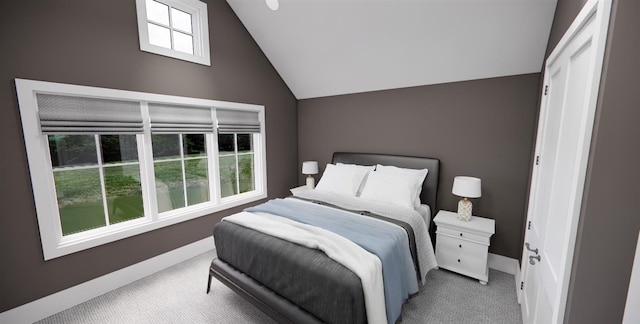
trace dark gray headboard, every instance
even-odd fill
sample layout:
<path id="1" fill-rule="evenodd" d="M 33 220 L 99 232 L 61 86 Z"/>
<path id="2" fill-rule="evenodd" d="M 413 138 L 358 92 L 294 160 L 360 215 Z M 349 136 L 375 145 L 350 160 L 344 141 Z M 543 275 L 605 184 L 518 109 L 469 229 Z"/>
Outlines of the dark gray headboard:
<path id="1" fill-rule="evenodd" d="M 332 159 L 332 163 L 343 163 L 365 165 L 374 165 L 378 164 L 385 165 L 390 165 L 404 168 L 421 169 L 429 169 L 428 174 L 425 180 L 420 198 L 422 203 L 430 206 L 433 216 L 438 210 L 436 204 L 437 193 L 439 174 L 439 165 L 440 161 L 438 159 L 430 158 L 404 156 L 394 155 L 364 153 L 335 152 Z"/>

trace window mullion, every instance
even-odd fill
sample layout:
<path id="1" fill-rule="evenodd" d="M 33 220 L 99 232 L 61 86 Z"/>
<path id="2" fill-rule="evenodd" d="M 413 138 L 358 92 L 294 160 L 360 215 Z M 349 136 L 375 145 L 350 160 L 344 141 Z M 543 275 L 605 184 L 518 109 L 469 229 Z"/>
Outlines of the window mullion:
<path id="1" fill-rule="evenodd" d="M 146 21 L 149 23 L 157 26 L 166 28 L 171 29 L 171 26 L 163 24 L 163 23 L 158 22 L 151 20 Z"/>
<path id="2" fill-rule="evenodd" d="M 157 200 L 154 166 L 150 125 L 150 119 L 149 115 L 148 102 L 142 100 L 141 105 L 141 109 L 143 120 L 144 132 L 143 130 L 142 138 L 138 137 L 138 144 L 139 160 L 141 164 L 141 172 L 143 196 L 143 204 L 145 212 L 145 216 L 150 218 L 152 221 L 158 219 Z"/>
<path id="3" fill-rule="evenodd" d="M 172 8 L 173 7 L 168 5 L 169 9 L 168 11 L 169 25 L 170 33 L 171 49 L 175 50 L 174 39 L 174 35 L 173 37 L 174 31 L 172 19 L 172 12 L 171 10 Z M 186 205 L 186 201 L 185 199 L 185 203 Z"/>
<path id="4" fill-rule="evenodd" d="M 109 217 L 108 202 L 106 194 L 106 189 L 104 172 L 102 155 L 100 142 L 99 135 L 94 135 L 96 147 L 98 166 L 100 180 L 103 203 L 103 207 L 106 227 L 110 225 Z"/>
<path id="5" fill-rule="evenodd" d="M 184 207 L 188 206 L 187 188 L 186 175 L 186 168 L 184 158 L 184 137 L 183 139 L 184 134 L 179 134 L 180 146 L 180 155 L 181 159 L 180 159 L 182 175 L 183 187 L 184 204 L 183 208 Z"/>
<path id="6" fill-rule="evenodd" d="M 216 205 L 220 203 L 222 197 L 220 181 L 220 165 L 219 148 L 217 126 L 217 113 L 216 109 L 211 109 L 212 119 L 214 122 L 214 131 L 212 134 L 208 134 L 207 149 L 207 157 L 210 158 L 208 165 L 210 184 L 210 198 Z"/>
<path id="7" fill-rule="evenodd" d="M 193 38 L 194 55 L 201 56 L 202 54 L 202 46 L 201 41 L 202 43 L 201 37 L 202 33 L 200 31 L 200 19 L 199 17 L 200 13 L 196 11 L 197 12 L 188 12 L 191 14 L 192 22 L 191 28 L 192 30 L 191 35 Z"/>
<path id="8" fill-rule="evenodd" d="M 237 191 L 236 194 L 240 194 L 240 189 L 239 172 L 240 174 L 239 165 L 238 144 L 237 139 L 237 133 L 234 133 L 234 144 L 235 156 L 236 184 Z"/>
<path id="9" fill-rule="evenodd" d="M 265 177 L 263 161 L 264 161 L 263 156 L 264 153 L 263 148 L 263 143 L 259 137 L 259 134 L 252 134 L 252 146 L 254 157 L 253 163 L 254 181 L 254 190 L 258 190 L 263 191 L 264 187 L 264 177 Z"/>
<path id="10" fill-rule="evenodd" d="M 213 133 L 211 134 L 206 134 L 207 139 L 206 143 L 207 147 L 207 158 L 209 162 L 208 165 L 210 200 L 216 204 L 219 204 L 221 199 L 220 181 L 219 166 L 219 159 L 218 148 L 217 133 Z M 214 118 L 215 121 L 215 115 Z"/>

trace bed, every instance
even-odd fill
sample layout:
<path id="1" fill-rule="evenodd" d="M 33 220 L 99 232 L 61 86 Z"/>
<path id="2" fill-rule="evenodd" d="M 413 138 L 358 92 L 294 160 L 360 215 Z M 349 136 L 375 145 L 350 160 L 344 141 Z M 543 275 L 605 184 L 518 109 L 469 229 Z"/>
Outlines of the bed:
<path id="1" fill-rule="evenodd" d="M 349 260 L 345 263 L 336 262 L 336 257 L 327 251 L 323 252 L 300 244 L 293 243 L 265 230 L 271 225 L 258 225 L 254 228 L 240 222 L 231 221 L 235 214 L 214 226 L 214 236 L 218 256 L 211 263 L 207 290 L 209 294 L 212 277 L 217 279 L 256 306 L 278 323 L 355 323 L 380 322 L 380 316 L 373 321 L 372 291 L 383 289 L 362 279 L 362 269 L 353 269 L 367 262 Z M 387 226 L 399 228 L 404 234 L 404 253 L 392 253 L 392 258 L 401 258 L 402 254 L 411 260 L 413 275 L 398 275 L 407 282 L 416 281 L 420 283 L 428 271 L 436 266 L 428 230 L 432 215 L 437 211 L 436 200 L 439 171 L 439 159 L 378 154 L 335 152 L 331 164 L 354 164 L 364 166 L 384 165 L 410 169 L 428 169 L 428 173 L 420 188 L 419 200 L 421 221 L 397 208 L 374 203 L 362 206 L 351 198 L 334 197 L 332 193 L 324 193 L 319 190 L 310 190 L 289 198 L 276 200 L 254 207 L 251 214 L 270 216 L 263 209 L 280 203 L 292 210 L 305 211 L 291 217 L 305 217 L 316 212 L 328 213 L 326 218 L 341 215 L 356 218 L 375 218 L 368 223 L 393 223 Z M 386 309 L 387 322 L 392 323 L 400 318 L 397 307 L 390 309 L 387 290 L 402 285 L 383 286 Z M 380 282 L 387 283 L 387 277 L 392 275 L 390 270 L 378 275 L 386 278 Z M 406 296 L 416 292 L 416 288 L 407 288 L 402 293 Z M 309 217 L 313 219 L 325 219 L 325 214 Z M 291 223 L 299 224 L 291 220 L 286 220 L 286 227 Z M 407 274 L 406 268 L 395 272 Z M 393 219 L 385 217 L 394 212 Z"/>

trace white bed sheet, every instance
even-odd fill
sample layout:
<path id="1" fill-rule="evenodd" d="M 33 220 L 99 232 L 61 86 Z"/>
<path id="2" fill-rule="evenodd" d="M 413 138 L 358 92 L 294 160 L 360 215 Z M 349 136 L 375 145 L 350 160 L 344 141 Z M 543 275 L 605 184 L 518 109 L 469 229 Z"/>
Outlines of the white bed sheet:
<path id="1" fill-rule="evenodd" d="M 431 218 L 431 211 L 430 206 L 425 204 L 421 204 L 416 210 L 423 218 L 425 222 L 427 229 L 428 231 L 429 229 Z"/>

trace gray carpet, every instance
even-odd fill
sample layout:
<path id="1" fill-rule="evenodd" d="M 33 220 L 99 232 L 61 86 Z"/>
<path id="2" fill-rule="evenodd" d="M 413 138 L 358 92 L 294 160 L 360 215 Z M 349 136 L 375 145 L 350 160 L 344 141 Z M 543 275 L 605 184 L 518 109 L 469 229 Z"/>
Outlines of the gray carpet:
<path id="1" fill-rule="evenodd" d="M 215 254 L 211 251 L 169 268 L 44 319 L 38 323 L 215 323 L 275 323 L 270 318 L 222 284 L 213 278 L 211 294 L 205 294 L 209 264 Z M 517 303 L 514 276 L 491 269 L 489 285 L 483 287 L 475 280 L 444 270 L 432 270 L 427 277 L 428 282 L 417 296 L 410 299 L 403 309 L 403 324 L 422 323 L 508 323 L 522 323 L 519 305 Z"/>

